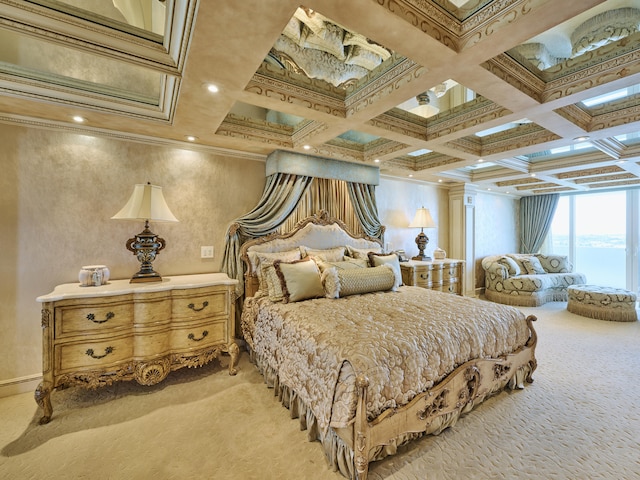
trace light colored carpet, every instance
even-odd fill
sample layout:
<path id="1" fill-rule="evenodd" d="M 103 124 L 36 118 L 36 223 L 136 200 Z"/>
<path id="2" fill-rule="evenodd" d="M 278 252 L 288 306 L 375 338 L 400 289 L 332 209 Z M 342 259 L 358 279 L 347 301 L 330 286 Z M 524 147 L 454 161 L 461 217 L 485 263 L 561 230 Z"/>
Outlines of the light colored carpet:
<path id="1" fill-rule="evenodd" d="M 342 479 L 340 475 L 328 469 L 320 443 L 306 441 L 306 435 L 274 396 L 243 351 L 237 377 L 230 377 L 217 361 L 202 368 L 173 372 L 165 382 L 149 388 L 126 382 L 94 391 L 72 388 L 52 394 L 54 413 L 50 425 L 36 425 L 41 414 L 30 393 L 0 399 L 0 479 Z M 395 456 L 371 465 L 370 476 L 373 480 L 446 479 L 640 479 L 640 322 L 620 323 L 590 319 L 568 313 L 563 302 L 554 302 L 542 307 L 521 309 L 538 316 L 538 368 L 534 375 L 535 382 L 522 391 L 506 392 L 491 398 L 438 437 L 426 437 L 411 443 Z"/>

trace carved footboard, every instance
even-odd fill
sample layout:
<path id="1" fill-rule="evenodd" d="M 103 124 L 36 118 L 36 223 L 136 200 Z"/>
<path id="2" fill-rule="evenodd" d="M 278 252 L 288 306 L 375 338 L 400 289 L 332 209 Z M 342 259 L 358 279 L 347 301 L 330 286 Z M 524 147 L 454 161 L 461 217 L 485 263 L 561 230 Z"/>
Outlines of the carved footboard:
<path id="1" fill-rule="evenodd" d="M 359 396 L 356 417 L 353 429 L 337 431 L 338 435 L 353 448 L 355 473 L 357 480 L 366 480 L 368 474 L 369 454 L 372 448 L 389 444 L 401 435 L 409 433 L 435 433 L 453 423 L 461 415 L 469 411 L 483 400 L 507 387 L 520 389 L 524 388 L 524 382 L 533 383 L 532 374 L 537 366 L 535 351 L 537 336 L 533 326 L 536 316 L 530 315 L 526 319 L 530 334 L 527 344 L 517 351 L 496 359 L 475 359 L 461 365 L 437 385 L 428 391 L 418 395 L 406 406 L 388 410 L 369 423 L 367 417 L 367 394 L 368 380 L 361 376 L 356 380 Z M 439 421 L 444 417 L 448 417 L 450 423 Z"/>

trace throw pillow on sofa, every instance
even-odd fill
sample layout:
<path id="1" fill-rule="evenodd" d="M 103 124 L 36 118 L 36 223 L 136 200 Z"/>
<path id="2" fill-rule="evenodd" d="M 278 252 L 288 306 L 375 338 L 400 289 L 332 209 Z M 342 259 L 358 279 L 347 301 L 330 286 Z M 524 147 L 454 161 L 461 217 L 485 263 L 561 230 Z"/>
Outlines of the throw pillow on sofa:
<path id="1" fill-rule="evenodd" d="M 529 254 L 511 254 L 507 256 L 514 260 L 516 264 L 520 267 L 522 273 L 531 275 L 534 274 L 542 274 L 546 273 L 540 262 L 538 258 L 533 255 Z"/>
<path id="2" fill-rule="evenodd" d="M 521 270 L 517 263 L 511 258 L 503 256 L 497 262 L 507 268 L 509 276 L 515 276 L 521 274 Z"/>

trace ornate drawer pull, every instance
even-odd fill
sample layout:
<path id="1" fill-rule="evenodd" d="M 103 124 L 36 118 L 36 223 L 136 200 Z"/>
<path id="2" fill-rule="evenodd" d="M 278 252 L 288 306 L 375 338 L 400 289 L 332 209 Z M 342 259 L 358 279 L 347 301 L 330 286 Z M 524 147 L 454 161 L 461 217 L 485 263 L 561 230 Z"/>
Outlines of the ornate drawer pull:
<path id="1" fill-rule="evenodd" d="M 191 340 L 198 342 L 202 340 L 208 335 L 208 331 L 206 330 L 205 329 L 202 333 L 202 336 L 199 338 L 195 338 L 195 335 L 192 333 L 189 334 L 188 337 Z"/>
<path id="2" fill-rule="evenodd" d="M 209 303 L 208 301 L 204 301 L 201 308 L 196 308 L 194 304 L 192 303 L 191 302 L 188 306 L 188 308 L 193 310 L 195 312 L 199 312 L 203 310 L 209 305 Z"/>
<path id="3" fill-rule="evenodd" d="M 114 347 L 110 346 L 109 346 L 105 348 L 105 353 L 102 355 L 95 355 L 93 349 L 87 349 L 85 353 L 92 358 L 97 359 L 101 359 L 112 353 L 114 351 Z"/>
<path id="4" fill-rule="evenodd" d="M 94 323 L 99 324 L 105 323 L 109 320 L 115 317 L 115 314 L 112 312 L 108 312 L 106 315 L 104 320 L 97 320 L 96 321 L 95 316 L 92 312 L 86 316 L 86 319 Z"/>

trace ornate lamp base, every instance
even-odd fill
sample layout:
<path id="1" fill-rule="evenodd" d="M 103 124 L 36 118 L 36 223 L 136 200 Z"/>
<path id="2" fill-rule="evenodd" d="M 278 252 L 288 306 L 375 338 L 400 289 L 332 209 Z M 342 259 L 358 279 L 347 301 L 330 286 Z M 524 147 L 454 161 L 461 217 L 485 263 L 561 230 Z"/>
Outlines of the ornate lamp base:
<path id="1" fill-rule="evenodd" d="M 412 260 L 423 261 L 431 261 L 432 258 L 424 254 L 424 250 L 429 241 L 427 236 L 422 230 L 418 235 L 415 240 L 419 250 L 419 255 L 412 257 Z"/>
<path id="2" fill-rule="evenodd" d="M 166 246 L 166 241 L 150 231 L 148 219 L 145 223 L 145 229 L 134 237 L 128 240 L 126 244 L 127 249 L 135 255 L 141 263 L 141 269 L 131 278 L 130 283 L 153 282 L 163 281 L 161 275 L 153 270 L 152 263 L 158 253 Z"/>

